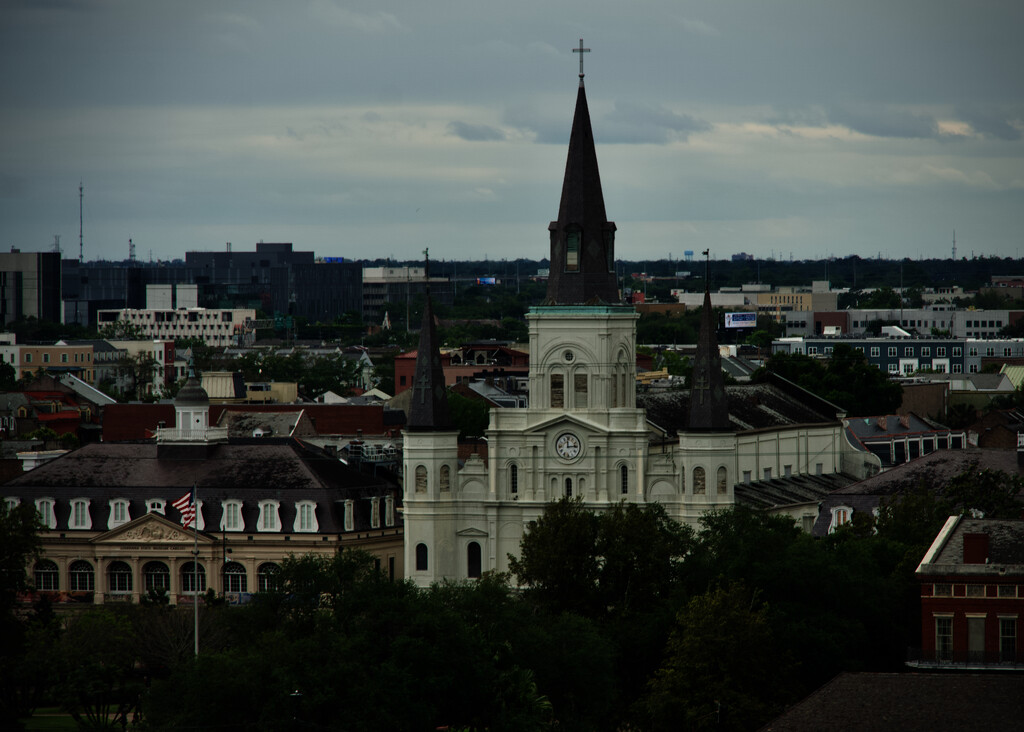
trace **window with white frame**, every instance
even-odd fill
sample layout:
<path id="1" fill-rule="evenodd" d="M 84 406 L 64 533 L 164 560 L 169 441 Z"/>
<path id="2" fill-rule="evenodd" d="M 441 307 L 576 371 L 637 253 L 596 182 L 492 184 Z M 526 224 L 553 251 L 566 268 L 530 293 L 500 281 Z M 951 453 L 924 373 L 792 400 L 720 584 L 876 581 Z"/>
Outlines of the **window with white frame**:
<path id="1" fill-rule="evenodd" d="M 130 519 L 129 503 L 127 499 L 121 498 L 116 498 L 109 501 L 110 511 L 108 522 L 108 530 L 127 523 Z"/>
<path id="2" fill-rule="evenodd" d="M 344 500 L 344 530 L 349 531 L 354 531 L 354 502 L 352 499 Z"/>
<path id="3" fill-rule="evenodd" d="M 229 499 L 222 502 L 222 512 L 220 529 L 223 531 L 240 531 L 244 530 L 241 511 L 243 501 L 235 499 Z"/>
<path id="4" fill-rule="evenodd" d="M 281 527 L 279 517 L 279 502 L 275 500 L 263 500 L 259 502 L 259 508 L 258 531 L 263 532 L 279 532 Z"/>
<path id="5" fill-rule="evenodd" d="M 79 498 L 71 500 L 71 514 L 69 520 L 69 529 L 82 529 L 87 530 L 92 528 L 90 510 L 89 512 L 90 500 L 86 498 Z"/>
<path id="6" fill-rule="evenodd" d="M 937 347 L 936 349 L 936 353 L 938 357 L 945 357 L 946 355 L 946 347 Z"/>
<path id="7" fill-rule="evenodd" d="M 385 496 L 385 527 L 393 527 L 395 522 L 394 499 L 393 495 L 389 495 Z"/>
<path id="8" fill-rule="evenodd" d="M 952 367 L 952 373 L 962 373 L 963 369 L 961 364 L 953 364 Z"/>
<path id="9" fill-rule="evenodd" d="M 316 503 L 308 500 L 296 502 L 296 516 L 293 528 L 293 531 L 299 533 L 314 533 L 318 531 L 318 523 L 316 515 Z"/>
<path id="10" fill-rule="evenodd" d="M 39 591 L 55 591 L 59 590 L 59 570 L 57 564 L 51 560 L 42 559 L 36 562 L 34 570 L 35 578 L 35 589 Z"/>
<path id="11" fill-rule="evenodd" d="M 871 348 L 870 346 L 870 355 L 873 357 L 879 357 L 880 355 L 880 347 L 876 346 L 872 346 Z"/>
<path id="12" fill-rule="evenodd" d="M 242 593 L 247 592 L 247 574 L 243 565 L 237 562 L 228 562 L 224 567 L 223 572 L 224 592 Z"/>
<path id="13" fill-rule="evenodd" d="M 889 357 L 895 357 L 897 354 L 897 347 L 895 346 L 889 346 L 887 349 L 887 353 Z"/>
<path id="14" fill-rule="evenodd" d="M 370 526 L 375 529 L 380 527 L 380 501 L 379 497 L 371 497 L 370 502 Z"/>
<path id="15" fill-rule="evenodd" d="M 897 363 L 891 363 L 889 364 L 888 365 L 888 369 L 889 373 L 899 373 L 899 364 Z"/>
<path id="16" fill-rule="evenodd" d="M 961 357 L 962 355 L 962 347 L 953 347 L 952 350 L 952 356 L 955 357 Z"/>
<path id="17" fill-rule="evenodd" d="M 156 513 L 161 515 L 165 515 L 166 502 L 164 499 L 156 498 L 147 500 L 146 503 L 147 513 Z"/>
<path id="18" fill-rule="evenodd" d="M 56 520 L 54 508 L 56 503 L 53 498 L 37 498 L 35 504 L 40 522 L 45 528 L 52 529 L 56 529 Z"/>
<path id="19" fill-rule="evenodd" d="M 852 507 L 846 506 L 836 506 L 831 508 L 831 520 L 828 532 L 831 533 L 841 526 L 847 523 L 852 519 L 853 511 Z"/>
<path id="20" fill-rule="evenodd" d="M 929 347 L 922 347 L 921 350 L 921 356 L 924 357 L 930 357 L 931 355 L 931 348 Z"/>

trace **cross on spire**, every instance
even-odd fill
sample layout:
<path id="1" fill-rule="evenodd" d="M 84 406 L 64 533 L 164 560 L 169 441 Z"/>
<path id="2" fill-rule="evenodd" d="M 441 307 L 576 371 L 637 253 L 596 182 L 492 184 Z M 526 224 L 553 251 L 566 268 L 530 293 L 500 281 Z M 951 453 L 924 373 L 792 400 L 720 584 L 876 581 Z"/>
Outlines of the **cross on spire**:
<path id="1" fill-rule="evenodd" d="M 583 47 L 583 40 L 584 39 L 580 38 L 580 47 L 572 49 L 574 53 L 579 53 L 580 67 L 579 77 L 582 83 L 584 76 L 584 59 L 583 54 L 591 51 L 591 49 Z"/>

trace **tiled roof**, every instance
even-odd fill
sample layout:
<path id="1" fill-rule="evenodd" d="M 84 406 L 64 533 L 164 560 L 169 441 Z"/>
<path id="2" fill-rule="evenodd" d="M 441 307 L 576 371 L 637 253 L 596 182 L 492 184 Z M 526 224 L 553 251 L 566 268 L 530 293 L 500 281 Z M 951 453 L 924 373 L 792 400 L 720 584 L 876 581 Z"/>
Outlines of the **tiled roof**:
<path id="1" fill-rule="evenodd" d="M 791 476 L 753 482 L 736 484 L 734 490 L 737 503 L 760 509 L 769 509 L 803 503 L 819 502 L 825 499 L 832 491 L 850 484 L 855 479 L 839 474 L 815 475 L 800 474 Z"/>

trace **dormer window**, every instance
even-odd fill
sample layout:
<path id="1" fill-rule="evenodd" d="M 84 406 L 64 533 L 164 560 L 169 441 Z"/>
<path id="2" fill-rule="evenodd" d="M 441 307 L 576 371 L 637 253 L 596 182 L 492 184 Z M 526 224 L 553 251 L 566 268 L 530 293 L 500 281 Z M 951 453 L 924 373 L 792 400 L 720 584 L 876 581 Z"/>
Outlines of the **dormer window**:
<path id="1" fill-rule="evenodd" d="M 222 513 L 220 529 L 223 531 L 243 531 L 243 524 L 241 514 L 242 501 L 236 500 L 228 500 L 223 502 L 222 507 Z"/>
<path id="2" fill-rule="evenodd" d="M 259 503 L 260 513 L 258 523 L 258 530 L 261 532 L 280 532 L 280 522 L 278 513 L 279 509 L 279 502 L 272 500 L 264 500 Z"/>
<path id="3" fill-rule="evenodd" d="M 56 521 L 54 509 L 54 499 L 50 498 L 40 498 L 35 501 L 35 505 L 38 513 L 40 522 L 45 528 L 52 529 L 56 529 Z"/>
<path id="4" fill-rule="evenodd" d="M 69 521 L 69 529 L 77 529 L 88 530 L 92 528 L 91 521 L 91 516 L 89 510 L 90 500 L 86 498 L 78 498 L 71 501 L 71 515 Z"/>
<path id="5" fill-rule="evenodd" d="M 836 506 L 831 509 L 832 518 L 828 531 L 830 534 L 841 526 L 851 521 L 853 513 L 853 508 L 848 506 Z"/>
<path id="6" fill-rule="evenodd" d="M 147 500 L 146 505 L 147 509 L 147 513 L 157 513 L 161 515 L 165 515 L 166 500 L 157 498 Z"/>
<path id="7" fill-rule="evenodd" d="M 314 533 L 318 531 L 318 522 L 316 516 L 316 503 L 311 501 L 301 501 L 296 503 L 296 515 L 293 530 L 298 533 Z"/>
<path id="8" fill-rule="evenodd" d="M 354 530 L 354 500 L 349 499 L 344 502 L 344 531 L 350 531 Z"/>
<path id="9" fill-rule="evenodd" d="M 376 529 L 380 527 L 380 501 L 379 497 L 371 497 L 370 525 L 372 529 Z"/>
<path id="10" fill-rule="evenodd" d="M 127 523 L 130 519 L 129 503 L 127 499 L 119 498 L 110 500 L 110 513 L 108 521 L 108 530 Z"/>

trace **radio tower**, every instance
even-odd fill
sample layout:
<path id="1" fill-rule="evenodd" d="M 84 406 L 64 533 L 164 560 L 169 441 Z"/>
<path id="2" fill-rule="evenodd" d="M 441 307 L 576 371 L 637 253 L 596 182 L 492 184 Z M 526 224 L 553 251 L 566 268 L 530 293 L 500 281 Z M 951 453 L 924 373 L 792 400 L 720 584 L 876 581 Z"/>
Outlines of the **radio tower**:
<path id="1" fill-rule="evenodd" d="M 129 238 L 129 261 L 134 263 L 136 259 L 135 246 L 133 242 L 132 238 Z"/>
<path id="2" fill-rule="evenodd" d="M 955 228 L 953 231 L 952 255 L 952 258 L 955 262 L 956 258 L 956 247 Z"/>
<path id="3" fill-rule="evenodd" d="M 80 196 L 80 251 L 79 262 L 84 264 L 83 228 L 83 206 L 84 186 L 80 180 L 79 192 Z"/>

